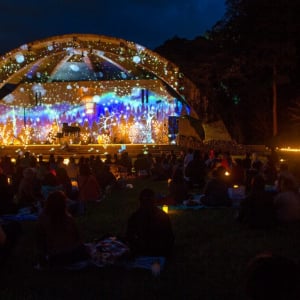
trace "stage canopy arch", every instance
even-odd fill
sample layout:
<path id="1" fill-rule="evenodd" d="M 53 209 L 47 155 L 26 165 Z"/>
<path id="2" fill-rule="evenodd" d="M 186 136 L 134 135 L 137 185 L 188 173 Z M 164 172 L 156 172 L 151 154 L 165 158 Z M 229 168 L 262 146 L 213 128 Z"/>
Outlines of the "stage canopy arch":
<path id="1" fill-rule="evenodd" d="M 177 66 L 154 52 L 138 44 L 121 39 L 93 34 L 69 34 L 44 39 L 23 45 L 9 52 L 1 58 L 0 65 L 0 144 L 39 144 L 66 141 L 70 143 L 91 143 L 106 144 L 110 143 L 129 144 L 162 144 L 177 143 L 180 132 L 180 119 L 185 119 L 191 125 L 190 120 L 200 120 L 190 103 L 198 101 L 200 94 L 193 84 L 182 74 Z M 188 128 L 182 135 L 201 140 L 201 133 L 193 126 L 181 126 L 181 128 Z"/>

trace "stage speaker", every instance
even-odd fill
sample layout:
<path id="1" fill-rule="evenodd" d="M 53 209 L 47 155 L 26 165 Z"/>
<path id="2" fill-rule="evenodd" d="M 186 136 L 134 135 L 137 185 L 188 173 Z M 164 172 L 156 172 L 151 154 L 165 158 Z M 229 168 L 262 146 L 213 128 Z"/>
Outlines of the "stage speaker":
<path id="1" fill-rule="evenodd" d="M 143 89 L 141 89 L 141 101 L 143 105 L 145 101 L 145 90 Z"/>
<path id="2" fill-rule="evenodd" d="M 175 116 L 169 116 L 168 119 L 168 133 L 172 135 L 174 134 L 178 134 L 179 128 L 178 124 L 179 122 L 179 117 Z"/>
<path id="3" fill-rule="evenodd" d="M 145 93 L 146 102 L 148 105 L 149 99 L 149 93 L 147 89 L 146 88 Z"/>

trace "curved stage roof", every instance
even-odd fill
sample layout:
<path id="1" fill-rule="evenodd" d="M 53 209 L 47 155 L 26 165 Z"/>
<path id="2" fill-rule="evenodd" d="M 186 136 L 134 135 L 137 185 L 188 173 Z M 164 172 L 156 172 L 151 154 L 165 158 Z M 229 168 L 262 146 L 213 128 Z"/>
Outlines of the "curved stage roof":
<path id="1" fill-rule="evenodd" d="M 137 44 L 120 39 L 98 35 L 84 34 L 71 34 L 48 38 L 24 45 L 11 51 L 1 58 L 0 67 L 0 144 L 54 143 L 58 138 L 67 138 L 69 143 L 152 143 L 167 144 L 174 141 L 178 132 L 177 119 L 184 114 L 199 119 L 187 100 L 192 102 L 199 97 L 198 91 L 188 79 L 183 76 L 178 67 L 157 54 Z"/>

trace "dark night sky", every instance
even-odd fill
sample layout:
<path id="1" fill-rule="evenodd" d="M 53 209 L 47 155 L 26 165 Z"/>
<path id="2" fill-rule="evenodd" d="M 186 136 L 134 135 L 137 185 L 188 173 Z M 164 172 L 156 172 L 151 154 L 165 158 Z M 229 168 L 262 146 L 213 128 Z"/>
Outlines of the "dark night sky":
<path id="1" fill-rule="evenodd" d="M 181 38 L 192 39 L 203 34 L 222 17 L 225 11 L 224 0 L 123 0 L 7 0 L 3 0 L 0 4 L 0 54 L 3 54 L 26 43 L 53 36 L 74 33 L 88 33 L 104 35 L 132 41 L 151 49 L 161 45 L 167 40 L 176 36 Z"/>

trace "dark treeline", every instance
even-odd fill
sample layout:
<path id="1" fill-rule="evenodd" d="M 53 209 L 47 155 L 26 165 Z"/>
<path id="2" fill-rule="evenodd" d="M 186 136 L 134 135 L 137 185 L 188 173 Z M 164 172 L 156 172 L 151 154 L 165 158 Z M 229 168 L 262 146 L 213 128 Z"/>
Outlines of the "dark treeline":
<path id="1" fill-rule="evenodd" d="M 226 0 L 227 9 L 223 18 L 214 25 L 204 37 L 198 37 L 193 40 L 188 40 L 176 37 L 167 41 L 155 50 L 156 52 L 177 64 L 182 70 L 201 90 L 202 103 L 208 102 L 206 118 L 208 121 L 213 119 L 222 118 L 233 138 L 240 143 L 263 143 L 295 141 L 299 138 L 300 130 L 300 20 L 297 14 L 300 9 L 300 1 L 273 0 Z"/>

